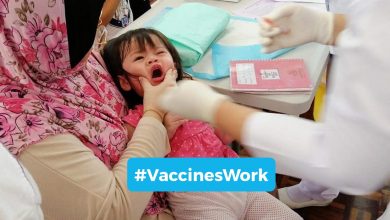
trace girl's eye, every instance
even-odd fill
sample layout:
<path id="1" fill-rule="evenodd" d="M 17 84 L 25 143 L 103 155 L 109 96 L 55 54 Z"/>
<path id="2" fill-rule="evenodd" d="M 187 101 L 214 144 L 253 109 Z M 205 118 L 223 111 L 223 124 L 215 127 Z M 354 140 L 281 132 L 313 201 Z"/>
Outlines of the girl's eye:
<path id="1" fill-rule="evenodd" d="M 157 54 L 162 54 L 166 53 L 166 51 L 158 51 Z"/>
<path id="2" fill-rule="evenodd" d="M 134 60 L 137 61 L 143 59 L 143 56 L 137 56 L 137 58 L 136 56 Z"/>

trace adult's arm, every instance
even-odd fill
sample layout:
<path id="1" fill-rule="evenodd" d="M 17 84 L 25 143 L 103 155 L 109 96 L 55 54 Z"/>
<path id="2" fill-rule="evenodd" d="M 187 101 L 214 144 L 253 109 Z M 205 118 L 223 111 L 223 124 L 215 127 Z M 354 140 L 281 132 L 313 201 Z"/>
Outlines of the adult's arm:
<path id="1" fill-rule="evenodd" d="M 343 14 L 334 14 L 333 34 L 332 41 L 331 39 L 330 45 L 335 45 L 339 36 L 339 35 L 346 27 L 346 16 Z"/>
<path id="2" fill-rule="evenodd" d="M 324 122 L 317 123 L 292 116 L 259 112 L 229 102 L 206 86 L 198 82 L 183 82 L 163 94 L 161 98 L 162 106 L 166 109 L 189 118 L 202 119 L 211 122 L 238 140 L 255 156 L 265 156 L 275 158 L 278 172 L 284 174 L 306 179 L 352 194 L 365 194 L 379 189 L 390 177 L 390 159 L 389 129 L 390 119 L 390 91 L 387 86 L 390 81 L 388 55 L 390 44 L 386 36 L 390 36 L 390 31 L 387 27 L 390 7 L 390 2 L 384 1 L 369 1 L 350 12 L 349 26 L 343 33 L 338 41 L 338 55 L 335 61 L 333 70 L 332 85 L 327 96 L 327 104 L 323 118 Z"/>
<path id="3" fill-rule="evenodd" d="M 70 134 L 63 134 L 49 137 L 42 141 L 29 147 L 21 154 L 20 159 L 32 174 L 38 185 L 42 195 L 42 208 L 46 219 L 54 219 L 58 220 L 65 219 L 83 220 L 98 219 L 140 219 L 143 212 L 151 196 L 151 192 L 130 192 L 127 187 L 126 166 L 128 158 L 135 157 L 164 157 L 169 151 L 169 145 L 166 130 L 160 121 L 150 116 L 147 116 L 141 119 L 127 148 L 117 164 L 110 170 L 77 138 Z"/>
<path id="4" fill-rule="evenodd" d="M 118 163 L 110 170 L 96 157 L 90 149 L 83 145 L 79 139 L 70 134 L 63 134 L 50 137 L 31 146 L 21 153 L 20 159 L 31 172 L 41 190 L 42 196 L 42 207 L 46 219 L 54 219 L 58 220 L 65 219 L 83 220 L 102 219 L 140 219 L 151 196 L 151 192 L 130 192 L 127 187 L 127 160 L 132 157 L 162 157 L 169 153 L 169 142 L 166 130 L 162 123 L 164 113 L 156 104 L 156 97 L 165 87 L 175 85 L 176 71 L 169 70 L 163 82 L 157 86 L 150 85 L 145 78 L 141 80 L 144 90 L 144 108 L 150 110 L 145 112 Z"/>
<path id="5" fill-rule="evenodd" d="M 310 180 L 329 187 L 338 188 L 344 192 L 354 194 L 365 194 L 376 190 L 382 186 L 386 180 L 390 178 L 388 154 L 390 156 L 390 147 L 388 141 L 390 135 L 388 111 L 390 111 L 390 103 L 387 98 L 390 97 L 390 91 L 377 88 L 386 88 L 386 82 L 390 81 L 385 65 L 378 66 L 376 78 L 372 79 L 361 66 L 355 65 L 343 74 L 335 74 L 342 77 L 336 89 L 330 95 L 324 122 L 318 123 L 288 115 L 265 113 L 227 101 L 227 99 L 216 93 L 202 83 L 190 81 L 179 83 L 178 87 L 172 89 L 164 94 L 161 100 L 164 108 L 186 117 L 209 121 L 243 144 L 253 156 L 264 157 L 271 157 L 275 159 L 278 173 L 289 175 Z M 345 58 L 349 59 L 357 51 L 352 50 Z M 353 61 L 362 62 L 362 57 Z M 354 77 L 354 82 L 349 81 Z M 364 67 L 372 68 L 372 65 Z"/>
<path id="6" fill-rule="evenodd" d="M 102 25 L 106 26 L 110 21 L 114 15 L 118 6 L 120 2 L 120 0 L 106 0 L 103 6 L 102 11 L 101 17 Z"/>
<path id="7" fill-rule="evenodd" d="M 364 194 L 378 189 L 390 178 L 389 161 L 387 157 L 390 153 L 390 146 L 387 140 L 390 136 L 388 111 L 390 111 L 389 92 L 385 83 L 390 80 L 388 72 L 389 66 L 387 52 L 390 45 L 386 37 L 390 35 L 384 22 L 389 15 L 385 12 L 390 8 L 390 4 L 382 4 L 377 6 L 370 2 L 366 7 L 357 8 L 351 12 L 350 27 L 346 29 L 339 41 L 339 48 L 340 53 L 335 61 L 333 84 L 328 95 L 327 104 L 324 116 L 324 122 L 317 123 L 286 115 L 262 113 L 228 102 L 222 102 L 213 115 L 217 126 L 222 128 L 239 140 L 256 156 L 269 156 L 276 159 L 278 172 L 311 180 L 327 186 L 339 188 L 345 192 L 356 194 Z M 376 24 L 370 26 L 364 24 Z"/>
<path id="8" fill-rule="evenodd" d="M 390 179 L 389 164 L 387 157 L 390 153 L 390 148 L 386 140 L 390 136 L 383 128 L 384 123 L 377 124 L 374 118 L 383 116 L 383 109 L 374 110 L 378 106 L 370 108 L 371 113 L 377 116 L 359 119 L 347 117 L 356 116 L 353 112 L 345 112 L 336 109 L 326 116 L 326 123 L 317 123 L 292 116 L 257 112 L 251 109 L 229 102 L 224 102 L 216 112 L 216 125 L 237 139 L 244 145 L 253 156 L 264 157 L 271 157 L 275 159 L 278 173 L 289 175 L 314 181 L 326 186 L 338 188 L 344 192 L 354 194 L 366 194 L 376 190 L 382 186 L 386 180 Z"/>

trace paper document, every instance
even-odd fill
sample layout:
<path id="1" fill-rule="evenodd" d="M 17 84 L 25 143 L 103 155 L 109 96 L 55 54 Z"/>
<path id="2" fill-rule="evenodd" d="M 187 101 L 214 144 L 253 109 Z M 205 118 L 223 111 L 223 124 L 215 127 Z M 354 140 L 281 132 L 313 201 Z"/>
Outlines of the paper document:
<path id="1" fill-rule="evenodd" d="M 234 14 L 239 16 L 257 19 L 258 18 L 269 13 L 270 12 L 275 8 L 286 3 L 280 2 L 276 2 L 273 0 L 253 0 L 244 6 L 232 12 L 234 13 Z"/>
<path id="2" fill-rule="evenodd" d="M 233 14 L 238 16 L 257 19 L 269 13 L 274 9 L 286 4 L 290 2 L 294 2 L 301 5 L 315 9 L 319 10 L 326 11 L 326 9 L 325 0 L 294 0 L 296 1 L 290 0 L 254 0 L 241 7 L 234 11 L 233 10 Z"/>

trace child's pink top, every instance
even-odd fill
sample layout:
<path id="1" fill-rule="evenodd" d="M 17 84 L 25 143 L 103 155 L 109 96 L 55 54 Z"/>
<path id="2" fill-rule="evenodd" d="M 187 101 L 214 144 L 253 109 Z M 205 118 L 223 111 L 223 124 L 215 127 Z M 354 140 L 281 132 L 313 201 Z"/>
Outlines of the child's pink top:
<path id="1" fill-rule="evenodd" d="M 214 129 L 208 124 L 204 122 L 200 121 L 190 120 L 179 127 L 170 141 L 171 148 L 171 152 L 166 157 L 238 157 L 238 155 L 229 147 L 224 144 L 218 137 L 215 133 Z M 130 109 L 128 115 L 123 118 L 123 121 L 134 127 L 136 127 L 143 114 L 143 105 L 137 105 L 134 109 Z"/>
<path id="2" fill-rule="evenodd" d="M 229 147 L 222 142 L 215 133 L 213 128 L 208 124 L 200 121 L 190 120 L 179 127 L 170 141 L 171 151 L 166 157 L 238 157 L 238 155 Z M 151 215 L 158 214 L 165 208 L 168 206 L 166 193 L 159 192 L 155 192 L 145 210 L 145 214 Z M 130 109 L 128 115 L 121 119 L 133 127 L 136 127 L 143 114 L 143 105 L 137 105 L 134 109 Z"/>

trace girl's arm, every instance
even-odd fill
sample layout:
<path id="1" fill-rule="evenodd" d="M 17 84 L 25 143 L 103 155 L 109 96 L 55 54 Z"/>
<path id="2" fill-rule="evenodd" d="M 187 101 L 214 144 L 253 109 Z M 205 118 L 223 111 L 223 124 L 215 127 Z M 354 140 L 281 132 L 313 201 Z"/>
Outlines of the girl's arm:
<path id="1" fill-rule="evenodd" d="M 168 136 L 170 140 L 174 135 L 176 132 L 177 128 L 178 128 L 184 123 L 188 121 L 188 120 L 178 115 L 171 113 L 168 112 L 165 116 L 164 119 L 163 123 L 167 130 Z"/>

